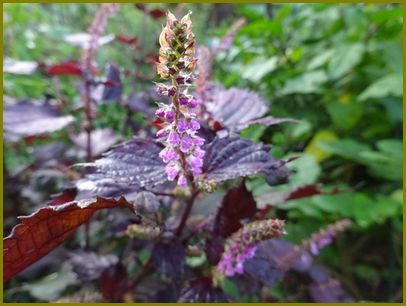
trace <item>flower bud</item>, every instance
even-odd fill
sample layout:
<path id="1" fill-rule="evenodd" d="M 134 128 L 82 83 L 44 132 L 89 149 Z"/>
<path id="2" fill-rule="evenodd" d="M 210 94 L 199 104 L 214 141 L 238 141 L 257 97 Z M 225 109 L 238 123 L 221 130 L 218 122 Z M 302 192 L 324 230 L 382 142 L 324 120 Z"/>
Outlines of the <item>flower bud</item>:
<path id="1" fill-rule="evenodd" d="M 191 99 L 188 103 L 188 107 L 193 108 L 197 107 L 198 103 L 199 104 L 197 99 L 195 98 Z"/>

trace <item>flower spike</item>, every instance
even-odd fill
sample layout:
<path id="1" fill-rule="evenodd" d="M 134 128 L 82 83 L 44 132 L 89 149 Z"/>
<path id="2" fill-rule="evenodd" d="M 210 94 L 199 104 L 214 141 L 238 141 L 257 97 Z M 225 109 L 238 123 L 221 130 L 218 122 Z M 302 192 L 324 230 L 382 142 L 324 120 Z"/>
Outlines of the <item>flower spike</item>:
<path id="1" fill-rule="evenodd" d="M 165 147 L 159 155 L 166 164 L 165 170 L 168 176 L 168 180 L 176 181 L 180 187 L 186 187 L 193 178 L 201 173 L 205 151 L 200 148 L 205 140 L 197 136 L 200 125 L 196 118 L 195 109 L 200 102 L 188 93 L 188 89 L 193 83 L 194 78 L 193 74 L 196 66 L 195 49 L 195 37 L 192 31 L 192 22 L 190 18 L 191 11 L 179 21 L 172 13 L 168 11 L 166 24 L 163 28 L 159 38 L 160 47 L 157 71 L 161 78 L 170 81 L 170 84 L 156 83 L 156 90 L 159 96 L 170 98 L 170 104 L 158 103 L 159 107 L 155 114 L 165 123 L 163 129 L 157 132 L 157 136 L 164 143 Z"/>

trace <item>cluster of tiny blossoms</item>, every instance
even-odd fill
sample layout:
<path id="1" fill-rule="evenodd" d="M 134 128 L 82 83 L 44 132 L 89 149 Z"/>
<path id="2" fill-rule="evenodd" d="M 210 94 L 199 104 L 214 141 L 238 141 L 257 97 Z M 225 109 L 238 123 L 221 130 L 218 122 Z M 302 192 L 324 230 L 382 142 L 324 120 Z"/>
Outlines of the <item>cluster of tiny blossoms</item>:
<path id="1" fill-rule="evenodd" d="M 285 233 L 284 230 L 284 226 L 285 222 L 283 220 L 273 219 L 270 220 L 250 222 L 234 234 L 226 241 L 225 250 L 220 261 L 217 265 L 217 269 L 224 273 L 226 276 L 230 277 L 236 274 L 243 274 L 243 265 L 246 260 L 253 257 L 257 248 L 257 246 L 261 241 L 278 237 Z"/>
<path id="2" fill-rule="evenodd" d="M 340 233 L 348 229 L 353 223 L 348 219 L 344 219 L 338 221 L 315 233 L 308 239 L 304 241 L 301 245 L 301 249 L 308 249 L 313 256 L 318 255 L 320 250 L 326 246 L 332 243 L 334 238 Z"/>
<path id="3" fill-rule="evenodd" d="M 199 101 L 187 92 L 193 81 L 193 74 L 196 64 L 194 43 L 195 45 L 195 38 L 192 32 L 192 23 L 190 19 L 190 12 L 179 21 L 174 15 L 168 12 L 166 25 L 163 29 L 159 39 L 160 45 L 159 62 L 157 66 L 158 73 L 163 79 L 170 80 L 171 84 L 157 84 L 157 95 L 170 98 L 170 104 L 158 103 L 159 107 L 155 114 L 163 121 L 163 128 L 157 132 L 157 137 L 164 143 L 165 147 L 159 155 L 166 164 L 165 170 L 169 180 L 177 180 L 179 186 L 184 187 L 188 186 L 188 178 L 202 173 L 204 151 L 201 148 L 205 140 L 197 135 L 200 125 L 196 118 L 195 112 Z"/>

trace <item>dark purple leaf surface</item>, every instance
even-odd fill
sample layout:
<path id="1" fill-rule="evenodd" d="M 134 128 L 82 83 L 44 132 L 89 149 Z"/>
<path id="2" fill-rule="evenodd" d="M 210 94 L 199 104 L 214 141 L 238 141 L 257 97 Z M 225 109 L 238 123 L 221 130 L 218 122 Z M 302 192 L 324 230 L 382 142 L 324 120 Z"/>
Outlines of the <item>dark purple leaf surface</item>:
<path id="1" fill-rule="evenodd" d="M 38 167 L 59 162 L 64 160 L 69 159 L 67 152 L 69 148 L 67 144 L 60 142 L 51 142 L 40 146 L 36 146 L 33 151 L 34 163 Z"/>
<path id="2" fill-rule="evenodd" d="M 256 93 L 244 89 L 236 88 L 224 89 L 220 87 L 214 87 L 211 99 L 212 99 L 213 103 L 207 103 L 207 108 L 213 116 L 214 120 L 218 121 L 222 126 L 232 131 L 239 131 L 255 123 L 267 126 L 295 120 L 285 118 L 274 118 L 270 116 L 261 118 L 270 110 L 261 97 Z"/>
<path id="3" fill-rule="evenodd" d="M 31 101 L 26 100 L 13 104 L 7 104 L 4 106 L 3 117 L 4 118 L 3 127 L 6 139 L 15 140 L 30 136 L 37 136 L 53 132 L 61 129 L 72 123 L 74 121 L 74 117 L 70 115 L 61 115 L 59 111 L 54 107 L 47 103 L 35 103 Z"/>
<path id="4" fill-rule="evenodd" d="M 146 114 L 148 118 L 152 119 L 153 116 L 156 109 L 156 103 L 150 103 L 159 99 L 156 93 L 155 86 L 153 86 L 142 92 L 132 92 L 129 96 L 127 100 L 128 107 L 131 111 L 138 112 Z"/>
<path id="5" fill-rule="evenodd" d="M 295 252 L 295 246 L 291 243 L 282 239 L 270 239 L 260 243 L 256 251 L 255 256 L 244 263 L 244 269 L 247 274 L 254 279 L 263 283 L 268 286 L 272 286 L 276 282 L 280 280 L 284 277 L 286 271 L 291 269 L 302 272 L 308 270 L 312 263 L 312 259 L 310 255 L 305 252 L 301 251 L 298 253 Z"/>
<path id="6" fill-rule="evenodd" d="M 107 68 L 106 78 L 94 89 L 93 95 L 92 95 L 96 102 L 101 103 L 120 101 L 122 93 L 123 87 L 121 80 L 119 68 L 115 65 L 110 64 Z"/>
<path id="7" fill-rule="evenodd" d="M 86 282 L 98 279 L 104 271 L 108 268 L 117 264 L 118 262 L 118 257 L 114 255 L 104 255 L 98 254 L 94 252 L 89 252 L 82 250 L 78 250 L 70 253 L 70 263 L 71 261 L 73 271 L 77 274 L 80 280 Z"/>
<path id="8" fill-rule="evenodd" d="M 82 199 L 97 195 L 98 195 L 110 198 L 128 194 L 136 192 L 141 191 L 140 187 L 136 185 L 129 185 L 126 183 L 118 183 L 112 178 L 105 177 L 104 174 L 98 174 L 97 173 L 88 175 L 83 179 L 76 181 L 76 187 L 78 188 L 79 192 L 77 199 Z"/>
<path id="9" fill-rule="evenodd" d="M 162 149 L 161 145 L 153 141 L 143 139 L 135 138 L 119 145 L 118 145 L 108 152 L 101 158 L 92 163 L 81 164 L 90 169 L 94 175 L 87 177 L 89 181 L 93 181 L 96 186 L 101 183 L 107 183 L 111 185 L 117 184 L 127 186 L 132 185 L 144 187 L 158 185 L 164 183 L 167 179 L 164 169 L 165 165 L 158 155 Z"/>
<path id="10" fill-rule="evenodd" d="M 309 291 L 310 295 L 314 302 L 321 303 L 331 303 L 354 302 L 354 300 L 342 286 L 340 282 L 336 279 L 332 278 L 329 272 L 323 267 L 319 265 L 315 265 L 310 268 L 309 272 L 309 276 L 313 279 L 313 283 L 309 287 Z"/>
<path id="11" fill-rule="evenodd" d="M 178 281 L 184 272 L 185 260 L 185 250 L 183 245 L 179 243 L 175 242 L 166 243 L 164 242 L 159 242 L 155 247 L 152 254 L 153 258 L 154 264 L 158 272 L 170 279 Z"/>
<path id="12" fill-rule="evenodd" d="M 135 207 L 141 211 L 145 210 L 150 213 L 154 213 L 158 211 L 160 205 L 159 200 L 157 196 L 151 192 L 147 191 L 142 191 L 137 194 L 134 198 L 134 203 Z"/>
<path id="13" fill-rule="evenodd" d="M 189 285 L 182 289 L 180 298 L 179 298 L 178 302 L 183 303 L 203 302 L 204 303 L 219 303 L 230 302 L 230 300 L 221 289 L 213 286 L 210 278 L 203 278 L 197 279 L 192 281 Z"/>
<path id="14" fill-rule="evenodd" d="M 284 168 L 284 163 L 273 159 L 268 153 L 270 146 L 259 144 L 255 144 L 249 140 L 236 137 L 229 137 L 225 138 L 215 138 L 212 142 L 205 146 L 206 154 L 204 160 L 203 173 L 207 179 L 217 182 L 253 175 L 259 173 L 263 173 L 269 176 L 278 175 L 278 171 Z"/>

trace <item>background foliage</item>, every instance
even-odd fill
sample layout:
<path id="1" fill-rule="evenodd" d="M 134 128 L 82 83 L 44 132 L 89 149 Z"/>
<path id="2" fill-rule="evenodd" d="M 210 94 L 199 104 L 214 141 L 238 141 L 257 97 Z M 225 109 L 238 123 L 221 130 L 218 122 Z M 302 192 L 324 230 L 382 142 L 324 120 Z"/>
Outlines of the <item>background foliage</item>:
<path id="1" fill-rule="evenodd" d="M 227 5 L 191 4 L 184 7 L 193 11 L 194 30 L 199 45 L 215 46 L 237 18 L 244 17 L 246 22 L 228 50 L 220 52 L 215 61 L 212 78 L 227 88 L 234 86 L 256 90 L 271 107 L 271 114 L 276 117 L 288 117 L 300 120 L 297 124 L 286 123 L 266 128 L 256 124 L 244 130 L 241 136 L 273 145 L 273 155 L 278 158 L 301 157 L 288 164 L 293 173 L 287 184 L 271 188 L 263 179 L 255 177 L 248 180 L 245 185 L 258 199 L 262 195 L 308 184 L 317 184 L 327 191 L 337 189 L 343 192 L 295 200 L 280 206 L 272 213 L 287 219 L 287 240 L 299 242 L 321 227 L 343 218 L 350 218 L 355 224 L 351 230 L 339 236 L 333 244 L 322 250 L 318 260 L 327 265 L 356 300 L 375 301 L 401 301 L 402 278 L 402 209 L 403 201 L 402 178 L 402 67 L 402 7 L 398 5 L 256 4 Z M 53 64 L 80 58 L 83 50 L 64 41 L 67 35 L 86 31 L 98 7 L 94 4 L 5 4 L 4 9 L 4 58 Z M 53 164 L 45 170 L 35 170 L 34 164 L 41 156 L 39 149 L 55 140 L 66 146 L 65 159 L 70 160 L 70 150 L 76 150 L 70 136 L 74 132 L 72 127 L 51 134 L 51 138 L 4 144 L 5 182 L 5 236 L 15 222 L 15 216 L 32 212 L 38 204 L 47 200 L 51 194 L 58 192 L 67 181 L 67 173 L 61 170 L 60 164 Z M 99 49 L 95 56 L 102 73 L 109 62 L 124 70 L 123 87 L 125 96 L 148 91 L 155 74 L 154 66 L 143 60 L 157 53 L 156 39 L 164 19 L 147 16 L 131 4 L 124 4 L 108 22 L 106 34 L 115 34 L 116 38 Z M 37 70 L 29 76 L 4 72 L 3 87 L 5 98 L 42 100 L 46 97 L 63 106 L 64 113 L 80 117 L 75 108 L 82 102 L 76 79 L 72 76 L 50 77 Z M 5 287 L 5 300 L 48 301 L 58 299 L 78 285 L 73 273 L 68 266 L 57 267 L 50 265 L 50 269 L 42 269 L 40 274 L 33 272 Z M 99 105 L 95 126 L 112 129 L 117 136 L 124 138 L 132 135 L 133 131 L 122 118 L 129 116 L 125 107 L 117 103 Z M 296 300 L 297 288 L 281 284 L 272 287 L 272 294 L 282 300 Z M 149 120 L 142 112 L 134 112 L 129 115 L 139 125 Z M 139 47 L 120 42 L 118 36 L 135 37 Z M 150 8 L 177 10 L 175 5 L 151 4 Z M 230 282 L 226 290 L 231 295 L 239 295 L 238 290 Z M 102 223 L 92 239 L 101 240 L 103 231 Z M 81 238 L 79 234 L 64 247 L 80 244 Z M 248 301 L 254 301 L 256 297 L 242 297 Z"/>

